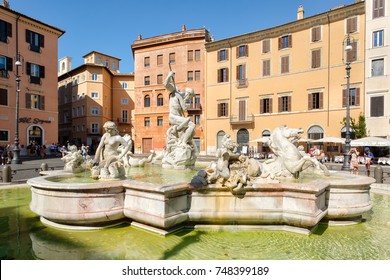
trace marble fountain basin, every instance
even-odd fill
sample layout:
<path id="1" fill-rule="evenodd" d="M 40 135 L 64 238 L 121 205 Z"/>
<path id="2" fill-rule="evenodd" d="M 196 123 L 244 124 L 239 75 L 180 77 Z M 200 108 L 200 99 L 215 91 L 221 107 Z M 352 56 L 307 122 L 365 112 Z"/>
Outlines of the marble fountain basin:
<path id="1" fill-rule="evenodd" d="M 360 222 L 363 214 L 371 210 L 370 185 L 376 181 L 372 178 L 341 172 L 332 172 L 330 177 L 299 181 L 289 181 L 278 183 L 257 183 L 232 193 L 228 188 L 210 185 L 196 189 L 186 182 L 168 184 L 164 183 L 152 183 L 129 179 L 110 181 L 77 182 L 69 183 L 60 181 L 75 175 L 62 171 L 52 171 L 43 176 L 30 179 L 26 182 L 31 186 L 32 198 L 30 205 L 31 210 L 40 216 L 42 222 L 48 226 L 66 229 L 84 230 L 97 229 L 125 222 L 161 234 L 166 234 L 184 227 L 203 228 L 255 230 L 285 230 L 308 234 L 313 231 L 320 222 L 343 224 Z"/>

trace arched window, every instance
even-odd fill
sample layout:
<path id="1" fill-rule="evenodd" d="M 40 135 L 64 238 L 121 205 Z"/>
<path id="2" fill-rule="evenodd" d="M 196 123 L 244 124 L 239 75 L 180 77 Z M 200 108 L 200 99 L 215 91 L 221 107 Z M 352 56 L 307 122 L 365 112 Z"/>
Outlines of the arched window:
<path id="1" fill-rule="evenodd" d="M 246 149 L 247 148 L 249 141 L 249 133 L 247 129 L 240 129 L 237 133 L 237 143 L 239 147 L 238 146 L 238 150 L 240 153 L 244 145 L 245 147 L 246 145 Z M 246 152 L 248 151 L 243 151 Z"/>
<path id="2" fill-rule="evenodd" d="M 224 138 L 225 132 L 223 131 L 219 131 L 217 134 L 217 149 L 220 148 L 221 148 L 222 144 L 223 136 Z"/>
<path id="3" fill-rule="evenodd" d="M 354 139 L 356 138 L 356 134 L 352 127 L 350 127 L 350 139 Z M 346 138 L 346 127 L 344 126 L 341 130 L 341 136 L 342 138 Z"/>
<path id="4" fill-rule="evenodd" d="M 144 98 L 144 107 L 150 107 L 150 96 L 148 95 L 147 94 Z"/>
<path id="5" fill-rule="evenodd" d="M 157 99 L 157 106 L 163 106 L 163 102 L 164 104 L 163 99 L 163 95 L 162 94 L 158 94 Z"/>
<path id="6" fill-rule="evenodd" d="M 317 125 L 310 127 L 308 130 L 308 138 L 313 140 L 317 140 L 318 139 L 323 138 L 324 134 L 324 133 L 323 129 L 319 126 L 315 126 Z"/>
<path id="7" fill-rule="evenodd" d="M 263 130 L 262 135 L 262 137 L 270 137 L 271 134 L 269 130 Z"/>

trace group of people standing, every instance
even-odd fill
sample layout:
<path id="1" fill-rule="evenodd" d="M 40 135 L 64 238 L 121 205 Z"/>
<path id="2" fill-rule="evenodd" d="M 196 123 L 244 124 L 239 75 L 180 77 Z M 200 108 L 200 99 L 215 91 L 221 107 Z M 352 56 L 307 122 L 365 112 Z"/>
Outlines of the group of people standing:
<path id="1" fill-rule="evenodd" d="M 348 154 L 350 158 L 350 173 L 353 174 L 359 174 L 359 152 L 355 147 L 351 149 L 350 150 Z M 374 158 L 374 154 L 371 152 L 369 147 L 365 147 L 364 150 L 363 157 L 364 155 L 364 163 L 366 168 L 367 176 L 370 176 L 370 168 Z"/>

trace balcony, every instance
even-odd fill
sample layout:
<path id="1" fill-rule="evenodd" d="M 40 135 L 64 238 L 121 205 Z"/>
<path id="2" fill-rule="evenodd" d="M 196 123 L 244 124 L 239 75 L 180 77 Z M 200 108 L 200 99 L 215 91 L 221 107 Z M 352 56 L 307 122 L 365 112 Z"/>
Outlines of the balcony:
<path id="1" fill-rule="evenodd" d="M 201 111 L 202 109 L 202 107 L 200 103 L 190 103 L 192 104 L 188 104 L 187 107 L 187 111 L 191 111 L 192 112 L 197 111 Z"/>
<path id="2" fill-rule="evenodd" d="M 117 124 L 129 124 L 131 123 L 127 120 L 129 119 L 117 118 Z"/>
<path id="3" fill-rule="evenodd" d="M 248 114 L 250 115 L 246 115 L 244 119 L 242 116 L 236 116 L 232 115 L 230 118 L 230 124 L 233 125 L 253 125 L 254 123 L 254 115 L 252 114 Z"/>
<path id="4" fill-rule="evenodd" d="M 241 80 L 237 80 L 236 83 L 236 87 L 239 88 L 244 88 L 248 87 L 248 79 L 239 79 Z"/>

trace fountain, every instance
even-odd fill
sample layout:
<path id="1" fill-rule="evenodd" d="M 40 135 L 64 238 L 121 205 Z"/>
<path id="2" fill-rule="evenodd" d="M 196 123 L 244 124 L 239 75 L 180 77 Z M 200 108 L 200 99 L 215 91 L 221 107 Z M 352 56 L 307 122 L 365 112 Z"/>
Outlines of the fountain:
<path id="1" fill-rule="evenodd" d="M 173 71 L 166 78 L 165 86 L 172 92 L 170 104 L 170 127 L 167 133 L 167 149 L 160 153 L 154 152 L 148 157 L 139 161 L 135 164 L 132 158 L 129 136 L 120 136 L 113 122 L 107 122 L 104 126 L 106 131 L 101 140 L 94 158 L 82 163 L 77 155 L 73 156 L 75 167 L 68 162 L 64 171 L 48 172 L 46 176 L 34 178 L 27 181 L 32 191 L 31 210 L 40 216 L 43 223 L 50 226 L 75 229 L 96 229 L 113 226 L 128 221 L 133 226 L 139 227 L 162 234 L 167 234 L 183 227 L 208 228 L 275 229 L 286 230 L 309 234 L 323 221 L 341 224 L 359 223 L 363 215 L 371 210 L 370 185 L 374 182 L 373 178 L 353 175 L 340 172 L 329 172 L 326 167 L 315 159 L 307 155 L 295 145 L 304 130 L 282 126 L 275 129 L 270 138 L 269 147 L 274 152 L 275 158 L 261 162 L 236 153 L 237 144 L 232 141 L 229 135 L 225 136 L 222 147 L 217 150 L 216 159 L 204 169 L 199 170 L 192 180 L 165 184 L 134 180 L 126 175 L 128 168 L 141 168 L 146 165 L 161 162 L 160 171 L 178 169 L 182 172 L 193 172 L 197 160 L 192 138 L 194 134 L 192 122 L 182 114 L 186 109 L 186 99 L 192 97 L 193 89 L 186 89 L 186 94 L 181 94 L 173 84 Z M 74 177 L 73 170 L 79 170 L 80 165 L 90 169 L 94 182 L 74 183 L 61 182 L 61 178 Z"/>

